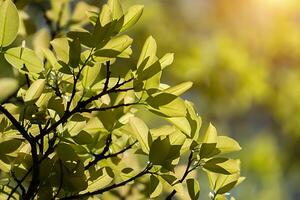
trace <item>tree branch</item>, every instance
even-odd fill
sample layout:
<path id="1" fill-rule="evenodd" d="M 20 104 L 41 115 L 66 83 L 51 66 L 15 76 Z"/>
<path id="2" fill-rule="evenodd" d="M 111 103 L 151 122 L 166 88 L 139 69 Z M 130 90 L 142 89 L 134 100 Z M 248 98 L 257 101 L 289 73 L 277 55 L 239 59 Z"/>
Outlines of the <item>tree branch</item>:
<path id="1" fill-rule="evenodd" d="M 61 124 L 65 123 L 72 115 L 78 112 L 80 112 L 80 110 L 82 110 L 90 103 L 107 94 L 115 92 L 118 88 L 133 80 L 133 78 L 126 80 L 121 83 L 116 84 L 115 86 L 105 92 L 103 91 L 97 95 L 90 98 L 89 99 L 78 103 L 76 107 L 71 111 L 66 110 L 66 111 L 62 117 L 60 119 L 47 129 L 43 131 L 44 132 L 37 136 L 36 135 L 36 139 L 40 139 L 54 130 Z"/>
<path id="2" fill-rule="evenodd" d="M 94 111 L 104 111 L 108 110 L 122 107 L 126 107 L 136 105 L 144 105 L 144 103 L 134 102 L 136 103 L 120 104 L 116 105 L 107 107 L 93 108 L 88 109 L 82 108 L 84 109 L 80 109 L 80 112 L 86 112 L 90 113 Z"/>
<path id="3" fill-rule="evenodd" d="M 86 167 L 85 165 L 85 170 L 89 169 L 91 166 L 95 165 L 98 161 L 102 160 L 102 159 L 109 150 L 109 148 L 112 142 L 112 135 L 111 133 L 107 136 L 106 141 L 106 143 L 104 148 L 102 152 L 100 154 L 96 155 L 95 154 L 95 159 L 93 161 L 89 162 L 89 163 Z"/>
<path id="4" fill-rule="evenodd" d="M 105 155 L 105 152 L 103 155 L 103 152 L 97 155 L 95 155 L 95 159 L 93 161 L 89 162 L 89 163 L 86 167 L 85 165 L 85 170 L 89 169 L 91 166 L 96 165 L 99 161 L 110 158 L 115 157 L 125 152 L 133 147 L 137 142 L 136 140 L 135 142 L 126 147 L 118 152 L 111 154 Z"/>
<path id="5" fill-rule="evenodd" d="M 22 184 L 21 180 L 18 180 L 18 179 L 15 175 L 14 171 L 11 171 L 12 176 L 13 178 L 20 187 L 22 192 L 22 197 L 26 192 L 26 191 L 23 185 Z"/>
<path id="6" fill-rule="evenodd" d="M 70 99 L 67 103 L 66 111 L 67 110 L 69 110 L 72 102 L 74 98 L 76 93 L 76 89 L 78 81 L 83 70 L 92 56 L 92 53 L 94 48 L 91 48 L 89 55 L 86 59 L 82 66 L 79 70 L 76 76 L 75 77 L 75 73 L 73 76 L 74 84 L 72 90 L 71 98 Z"/>
<path id="7" fill-rule="evenodd" d="M 0 103 L 0 112 L 2 112 L 10 121 L 20 133 L 27 141 L 33 141 L 33 137 L 32 139 L 30 136 L 23 126 L 15 119 L 13 115 L 10 114 L 8 110 L 6 110 Z"/>
<path id="8" fill-rule="evenodd" d="M 117 184 L 113 184 L 102 189 L 97 190 L 93 192 L 88 192 L 81 194 L 71 196 L 62 198 L 61 200 L 78 199 L 83 199 L 81 198 L 95 195 L 102 194 L 106 192 L 123 186 L 135 180 L 140 177 L 146 175 L 144 174 L 148 174 L 150 169 L 152 168 L 152 164 L 148 164 L 143 171 L 142 171 L 133 177 L 125 181 L 121 182 Z"/>

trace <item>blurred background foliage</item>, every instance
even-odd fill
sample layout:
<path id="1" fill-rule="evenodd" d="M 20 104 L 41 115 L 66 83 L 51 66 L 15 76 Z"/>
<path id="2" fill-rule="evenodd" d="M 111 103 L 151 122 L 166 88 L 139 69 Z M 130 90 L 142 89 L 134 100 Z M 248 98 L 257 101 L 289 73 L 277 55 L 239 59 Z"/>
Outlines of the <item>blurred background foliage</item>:
<path id="1" fill-rule="evenodd" d="M 283 199 L 300 199 L 299 187 L 300 179 L 300 152 L 299 148 L 300 140 L 300 16 L 300 2 L 296 0 L 234 0 L 230 1 L 224 0 L 166 0 L 134 1 L 146 5 L 145 11 L 142 22 L 138 24 L 138 31 L 134 33 L 136 38 L 142 38 L 136 44 L 137 48 L 149 32 L 153 34 L 162 50 L 167 49 L 176 52 L 174 67 L 168 69 L 164 77 L 167 82 L 177 82 L 190 80 L 195 83 L 189 97 L 195 103 L 204 121 L 213 121 L 218 129 L 224 134 L 233 136 L 240 142 L 243 149 L 241 153 L 242 161 L 242 172 L 248 179 L 235 190 L 237 199 L 253 200 L 260 199 L 278 200 Z"/>
<path id="2" fill-rule="evenodd" d="M 267 200 L 300 199 L 300 152 L 299 148 L 300 140 L 300 4 L 299 0 L 156 0 L 122 0 L 123 5 L 144 4 L 145 10 L 141 21 L 130 34 L 134 39 L 134 54 L 137 60 L 139 50 L 149 34 L 153 35 L 156 39 L 161 53 L 171 51 L 176 52 L 174 67 L 168 68 L 163 78 L 166 83 L 174 84 L 184 81 L 194 81 L 194 87 L 186 97 L 195 103 L 202 117 L 204 122 L 212 121 L 222 135 L 230 135 L 239 141 L 244 150 L 240 154 L 242 162 L 242 174 L 247 177 L 246 181 L 233 191 L 237 199 L 250 200 L 263 199 Z M 42 13 L 37 12 L 37 7 L 46 2 L 41 0 L 16 0 L 18 7 L 24 10 L 21 15 L 21 23 L 23 27 L 20 31 L 18 43 L 26 37 L 26 45 L 36 50 L 49 44 L 51 36 L 44 27 L 45 23 Z M 106 2 L 98 0 L 88 0 L 86 5 L 75 0 L 72 4 L 74 9 L 64 8 L 60 26 L 65 27 L 64 16 L 70 15 L 74 21 L 84 19 L 85 10 L 94 10 L 93 4 L 98 6 Z M 0 90 L 8 90 L 6 85 L 1 84 L 3 77 L 15 77 L 15 72 L 5 63 L 1 63 L 0 77 Z M 55 16 L 59 11 L 53 10 L 47 14 Z M 9 87 L 17 87 L 11 83 Z M 23 7 L 29 1 L 29 6 Z M 53 1 L 60 3 L 65 1 Z M 72 28 L 72 24 L 67 25 Z M 136 63 L 127 63 L 133 65 Z"/>

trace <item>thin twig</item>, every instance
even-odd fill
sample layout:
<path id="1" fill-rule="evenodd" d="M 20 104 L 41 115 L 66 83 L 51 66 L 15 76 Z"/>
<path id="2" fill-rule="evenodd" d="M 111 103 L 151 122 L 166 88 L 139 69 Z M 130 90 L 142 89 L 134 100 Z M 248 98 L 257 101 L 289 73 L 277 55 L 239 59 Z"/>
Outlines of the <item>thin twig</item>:
<path id="1" fill-rule="evenodd" d="M 80 109 L 80 112 L 86 112 L 90 113 L 96 111 L 104 111 L 118 108 L 122 107 L 126 107 L 136 105 L 144 105 L 144 103 L 138 102 L 134 102 L 136 103 L 120 104 L 116 105 L 107 107 L 95 108 L 94 108 L 84 109 L 86 108 Z"/>
<path id="2" fill-rule="evenodd" d="M 95 159 L 93 161 L 89 162 L 89 163 L 86 167 L 85 165 L 85 170 L 89 169 L 91 166 L 96 165 L 99 161 L 110 158 L 115 157 L 119 155 L 132 148 L 137 142 L 136 140 L 135 142 L 129 145 L 123 149 L 118 152 L 111 154 L 105 155 L 105 152 L 103 155 L 103 152 L 97 155 L 95 155 Z"/>
<path id="3" fill-rule="evenodd" d="M 62 198 L 61 200 L 76 199 L 83 199 L 81 198 L 91 196 L 95 195 L 102 194 L 108 191 L 110 191 L 117 188 L 121 187 L 135 180 L 140 177 L 146 175 L 144 174 L 148 174 L 150 169 L 152 168 L 152 164 L 149 163 L 144 169 L 144 170 L 139 173 L 133 177 L 117 184 L 115 184 L 115 183 L 102 189 L 97 190 L 93 192 L 88 192 L 81 194 L 71 196 Z"/>
<path id="4" fill-rule="evenodd" d="M 191 152 L 188 159 L 188 163 L 185 171 L 182 177 L 179 181 L 181 183 L 182 183 L 191 171 L 189 171 L 189 169 L 192 163 L 193 151 L 191 151 Z M 175 195 L 177 191 L 174 189 L 166 198 L 166 200 L 171 200 L 174 195 Z M 175 185 L 179 182 L 176 182 L 172 185 Z"/>

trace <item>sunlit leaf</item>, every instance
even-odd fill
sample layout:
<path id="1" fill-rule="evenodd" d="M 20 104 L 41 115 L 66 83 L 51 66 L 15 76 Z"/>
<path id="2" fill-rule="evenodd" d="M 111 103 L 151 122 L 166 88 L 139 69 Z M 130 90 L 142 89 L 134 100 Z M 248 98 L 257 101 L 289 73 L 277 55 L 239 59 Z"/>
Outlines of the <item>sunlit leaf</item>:
<path id="1" fill-rule="evenodd" d="M 152 175 L 150 177 L 149 190 L 150 198 L 154 198 L 159 196 L 162 192 L 163 190 L 163 186 L 159 179 L 156 176 Z"/>
<path id="2" fill-rule="evenodd" d="M 122 7 L 119 0 L 109 0 L 108 3 L 108 7 L 109 5 L 112 14 L 112 18 L 115 19 L 119 19 L 123 16 L 123 12 Z"/>
<path id="3" fill-rule="evenodd" d="M 123 27 L 122 27 L 121 31 L 125 31 L 127 30 L 131 27 L 138 21 L 141 16 L 142 15 L 144 6 L 140 5 L 137 5 L 130 7 L 125 15 Z"/>
<path id="4" fill-rule="evenodd" d="M 200 187 L 198 181 L 195 179 L 187 179 L 186 181 L 189 195 L 191 199 L 192 200 L 197 200 L 199 198 L 200 194 Z"/>
<path id="5" fill-rule="evenodd" d="M 19 26 L 19 17 L 17 9 L 13 2 L 10 0 L 6 0 L 4 1 L 0 1 L 0 47 L 5 47 L 11 44 L 15 39 L 17 35 Z"/>
<path id="6" fill-rule="evenodd" d="M 42 72 L 44 68 L 43 63 L 40 59 L 35 53 L 35 52 L 30 49 L 21 47 L 17 47 L 9 49 L 5 52 L 5 59 L 14 67 L 22 71 L 32 73 L 38 73 Z"/>
<path id="7" fill-rule="evenodd" d="M 129 120 L 130 127 L 132 128 L 133 132 L 133 133 L 138 140 L 141 147 L 144 152 L 148 154 L 150 149 L 149 148 L 149 130 L 146 124 L 140 119 L 136 117 L 131 117 Z"/>
<path id="8" fill-rule="evenodd" d="M 140 67 L 143 62 L 147 59 L 148 59 L 147 62 L 146 66 L 142 67 L 145 68 L 146 68 L 155 62 L 157 58 L 156 57 L 157 45 L 155 39 L 151 36 L 149 37 L 148 37 L 144 44 L 144 45 L 140 54 L 140 56 L 138 60 L 137 66 Z"/>
<path id="9" fill-rule="evenodd" d="M 217 139 L 217 143 L 216 148 L 222 152 L 220 153 L 228 153 L 237 151 L 241 150 L 241 148 L 238 142 L 233 139 L 226 136 L 218 136 Z"/>
<path id="10" fill-rule="evenodd" d="M 43 91 L 46 83 L 46 80 L 44 79 L 39 79 L 32 83 L 32 84 L 26 92 L 24 99 L 25 102 L 33 101 L 39 98 Z"/>
<path id="11" fill-rule="evenodd" d="M 172 53 L 168 53 L 164 55 L 159 61 L 161 65 L 162 69 L 163 69 L 172 64 L 174 60 L 174 54 Z"/>
<path id="12" fill-rule="evenodd" d="M 206 163 L 202 166 L 206 169 L 212 172 L 214 172 L 222 174 L 231 174 L 236 173 L 240 171 L 240 162 L 239 160 L 224 158 L 213 158 L 209 160 L 205 162 Z"/>

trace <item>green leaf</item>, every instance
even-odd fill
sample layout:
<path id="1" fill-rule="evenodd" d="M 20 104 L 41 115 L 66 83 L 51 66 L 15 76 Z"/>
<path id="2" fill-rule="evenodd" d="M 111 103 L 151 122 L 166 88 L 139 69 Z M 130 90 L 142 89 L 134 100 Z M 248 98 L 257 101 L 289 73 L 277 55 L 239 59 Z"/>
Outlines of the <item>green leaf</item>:
<path id="1" fill-rule="evenodd" d="M 104 47 L 94 53 L 94 56 L 101 57 L 114 58 L 116 57 L 129 47 L 132 43 L 133 40 L 128 36 L 127 35 L 123 35 L 114 38 L 109 41 L 108 42 Z"/>
<path id="2" fill-rule="evenodd" d="M 90 66 L 86 66 L 83 70 L 82 74 L 83 78 L 82 79 L 82 83 L 84 87 L 85 88 L 89 88 L 94 84 L 96 80 L 99 75 L 101 68 L 101 64 L 96 64 L 96 65 L 92 67 Z"/>
<path id="3" fill-rule="evenodd" d="M 159 61 L 161 65 L 162 69 L 163 69 L 172 64 L 174 60 L 174 53 L 168 53 L 164 55 Z"/>
<path id="4" fill-rule="evenodd" d="M 191 88 L 193 84 L 192 82 L 185 82 L 183 83 L 182 83 L 178 85 L 172 87 L 166 88 L 168 89 L 163 90 L 163 92 L 172 94 L 178 96 L 182 95 L 185 92 Z"/>
<path id="5" fill-rule="evenodd" d="M 206 169 L 212 172 L 214 172 L 224 174 L 231 174 L 236 173 L 240 171 L 240 160 L 236 159 L 220 158 L 213 158 L 209 160 L 205 162 L 206 163 L 202 166 Z"/>
<path id="6" fill-rule="evenodd" d="M 127 30 L 135 24 L 136 24 L 139 19 L 141 16 L 142 15 L 144 6 L 142 5 L 135 5 L 131 7 L 130 7 L 125 15 L 124 20 L 123 27 L 122 25 L 121 32 L 122 32 Z"/>
<path id="7" fill-rule="evenodd" d="M 43 63 L 35 53 L 35 52 L 28 48 L 16 47 L 17 48 L 12 48 L 7 50 L 5 53 L 5 59 L 14 67 L 22 71 L 32 73 L 37 73 L 35 74 L 42 72 L 44 69 Z"/>
<path id="8" fill-rule="evenodd" d="M 119 19 L 123 16 L 123 12 L 122 7 L 119 0 L 108 0 L 108 5 L 111 11 L 112 15 L 112 19 Z"/>
<path id="9" fill-rule="evenodd" d="M 219 153 L 216 148 L 217 142 L 217 131 L 215 127 L 211 124 L 209 124 L 209 127 L 208 127 L 203 139 L 202 138 L 202 142 L 200 150 L 200 157 L 203 158 L 207 158 L 217 154 L 218 153 Z"/>
<path id="10" fill-rule="evenodd" d="M 53 52 L 49 49 L 42 49 L 42 51 L 44 56 L 49 62 L 53 69 L 58 70 L 62 67 L 61 66 L 58 62 Z"/>
<path id="11" fill-rule="evenodd" d="M 102 175 L 98 178 L 96 180 L 92 180 L 88 186 L 87 190 L 90 192 L 92 192 L 99 189 L 99 188 L 103 188 L 108 185 L 113 181 L 113 178 L 112 177 L 108 175 L 107 168 L 103 168 L 102 171 Z"/>
<path id="12" fill-rule="evenodd" d="M 189 137 L 193 138 L 194 141 L 198 141 L 200 129 L 202 124 L 202 120 L 201 119 L 198 115 L 194 106 L 193 103 L 189 102 L 190 101 L 185 101 L 185 103 L 187 110 L 187 117 L 186 117 L 188 121 L 191 128 L 191 131 Z"/>
<path id="13" fill-rule="evenodd" d="M 163 190 L 163 186 L 159 179 L 156 176 L 152 175 L 150 176 L 150 180 L 149 185 L 150 183 L 149 190 L 149 195 L 151 199 L 154 198 L 158 197 L 162 192 Z"/>
<path id="14" fill-rule="evenodd" d="M 211 172 L 207 172 L 210 185 L 210 187 L 214 192 L 216 195 L 219 194 L 224 194 L 229 191 L 234 187 L 240 182 L 243 180 L 239 173 L 235 173 L 230 175 L 219 174 Z"/>
<path id="15" fill-rule="evenodd" d="M 92 36 L 89 32 L 82 30 L 83 31 L 79 30 L 81 31 L 71 31 L 67 33 L 67 35 L 68 37 L 73 39 L 78 38 L 79 38 L 81 44 L 82 44 L 88 47 L 92 47 L 94 44 L 92 43 L 94 43 L 91 38 L 92 38 Z"/>
<path id="16" fill-rule="evenodd" d="M 208 128 L 207 129 L 207 130 L 202 141 L 202 143 L 217 143 L 217 131 L 215 127 L 210 123 Z"/>
<path id="17" fill-rule="evenodd" d="M 218 136 L 217 139 L 217 143 L 216 148 L 222 153 L 227 153 L 239 151 L 241 150 L 241 148 L 238 142 L 231 138 L 226 136 Z"/>
<path id="18" fill-rule="evenodd" d="M 154 140 L 151 146 L 149 154 L 149 161 L 155 165 L 159 165 L 170 171 L 173 170 L 172 161 L 180 157 L 180 152 L 181 146 L 179 145 L 171 145 L 169 138 L 169 137 L 163 138 L 162 140 L 160 136 L 158 139 Z"/>
<path id="19" fill-rule="evenodd" d="M 93 142 L 93 138 L 92 137 L 89 133 L 85 131 L 82 131 L 80 132 L 73 138 L 76 143 L 82 145 L 89 144 Z"/>
<path id="20" fill-rule="evenodd" d="M 12 140 L 8 140 L 1 142 L 0 143 L 0 155 L 7 154 L 11 153 L 15 151 L 21 146 L 22 142 L 21 140 L 17 139 L 10 139 Z"/>
<path id="21" fill-rule="evenodd" d="M 190 135 L 191 131 L 191 127 L 188 120 L 187 121 L 186 117 L 170 117 L 166 118 L 166 120 L 173 124 L 180 130 L 187 135 Z"/>
<path id="22" fill-rule="evenodd" d="M 81 47 L 79 38 L 75 38 L 75 39 L 72 40 L 74 41 L 69 41 L 69 65 L 74 68 L 78 66 L 80 61 Z"/>
<path id="23" fill-rule="evenodd" d="M 86 122 L 84 117 L 79 114 L 75 114 L 75 116 L 74 114 L 68 123 L 67 123 L 66 127 L 68 131 L 68 132 L 71 136 L 75 136 L 81 132 L 84 128 L 86 126 Z"/>
<path id="24" fill-rule="evenodd" d="M 161 72 L 162 70 L 159 62 L 155 62 L 142 71 L 143 70 L 138 70 L 138 79 L 141 80 L 147 80 L 146 84 L 148 84 L 154 81 L 155 83 L 157 80 L 157 85 L 159 85 L 161 74 Z M 146 86 L 144 87 L 146 88 L 150 88 L 152 87 Z"/>
<path id="25" fill-rule="evenodd" d="M 108 24 L 112 21 L 112 14 L 110 8 L 106 3 L 105 5 L 103 5 L 101 12 L 99 17 L 100 23 L 102 26 L 103 27 Z"/>
<path id="26" fill-rule="evenodd" d="M 33 82 L 29 88 L 26 92 L 24 99 L 25 102 L 28 102 L 36 100 L 40 97 L 43 92 L 44 88 L 45 88 L 46 80 L 44 79 L 39 79 L 34 82 Z"/>
<path id="27" fill-rule="evenodd" d="M 130 126 L 133 131 L 133 133 L 138 140 L 140 145 L 141 145 L 142 151 L 147 154 L 148 154 L 150 149 L 149 148 L 149 130 L 146 124 L 140 119 L 136 117 L 131 117 L 129 120 L 129 122 Z"/>
<path id="28" fill-rule="evenodd" d="M 77 154 L 75 152 L 73 148 L 69 145 L 65 143 L 60 143 L 60 145 L 59 143 L 55 149 L 55 151 L 60 159 L 65 162 L 70 161 L 77 161 L 79 158 Z"/>
<path id="29" fill-rule="evenodd" d="M 166 117 L 184 117 L 186 114 L 186 107 L 184 101 L 176 96 L 171 94 L 165 93 L 161 93 L 159 94 L 154 95 L 156 96 L 151 96 L 146 100 L 148 104 L 149 104 L 148 109 L 156 114 Z"/>
<path id="30" fill-rule="evenodd" d="M 69 42 L 67 38 L 57 38 L 53 40 L 50 43 L 52 46 L 58 59 L 61 61 L 62 61 L 67 64 L 69 61 L 69 55 L 70 49 Z"/>
<path id="31" fill-rule="evenodd" d="M 15 39 L 17 35 L 19 26 L 19 17 L 17 9 L 13 2 L 10 0 L 6 0 L 4 1 L 0 1 L 0 47 L 5 47 L 11 44 Z"/>
<path id="32" fill-rule="evenodd" d="M 192 200 L 197 200 L 199 198 L 200 194 L 200 189 L 198 181 L 195 179 L 187 179 L 186 181 L 189 195 L 191 199 Z"/>
<path id="33" fill-rule="evenodd" d="M 157 49 L 157 45 L 155 39 L 151 36 L 149 36 L 145 42 L 143 47 L 137 64 L 138 68 L 139 68 L 146 59 L 148 59 L 143 68 L 145 69 L 157 61 L 156 53 Z"/>

